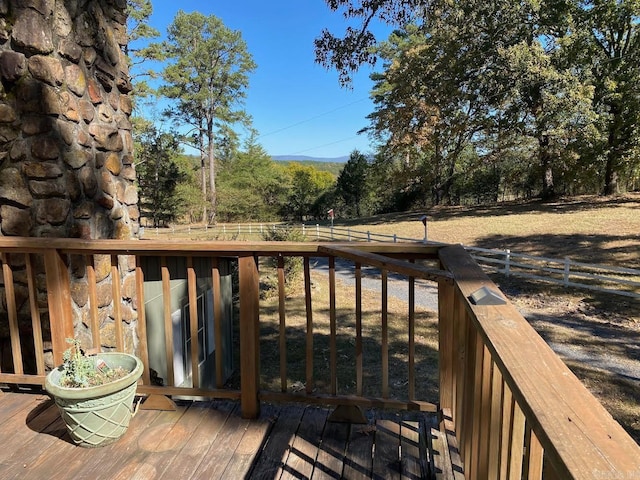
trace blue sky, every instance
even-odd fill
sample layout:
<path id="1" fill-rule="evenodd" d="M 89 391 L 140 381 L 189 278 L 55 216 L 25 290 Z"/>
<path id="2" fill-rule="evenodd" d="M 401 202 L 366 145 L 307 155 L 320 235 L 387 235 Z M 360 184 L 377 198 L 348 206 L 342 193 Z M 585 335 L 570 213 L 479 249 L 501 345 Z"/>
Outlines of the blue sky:
<path id="1" fill-rule="evenodd" d="M 183 0 L 178 2 L 154 1 L 151 23 L 163 35 L 179 9 L 187 12 L 198 11 L 206 15 L 212 14 L 220 18 L 228 28 L 240 31 L 258 67 L 251 77 L 245 107 L 253 119 L 253 125 L 259 132 L 258 142 L 272 155 L 303 155 L 315 157 L 336 157 L 350 154 L 355 148 L 366 154 L 371 151 L 370 141 L 366 134 L 357 135 L 357 131 L 367 126 L 366 116 L 373 111 L 373 105 L 369 98 L 372 83 L 369 77 L 371 69 L 365 65 L 356 75 L 351 90 L 340 87 L 337 73 L 333 70 L 328 71 L 314 61 L 314 40 L 325 27 L 338 35 L 344 31 L 346 24 L 341 14 L 330 11 L 323 0 L 278 0 L 270 3 L 263 0 L 205 1 Z"/>

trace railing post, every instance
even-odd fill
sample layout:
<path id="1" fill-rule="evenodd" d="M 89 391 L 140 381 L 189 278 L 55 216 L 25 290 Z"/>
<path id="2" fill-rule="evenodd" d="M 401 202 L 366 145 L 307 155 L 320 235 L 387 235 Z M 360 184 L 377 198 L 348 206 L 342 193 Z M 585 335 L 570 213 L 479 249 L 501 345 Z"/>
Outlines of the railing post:
<path id="1" fill-rule="evenodd" d="M 68 347 L 65 339 L 74 337 L 69 274 L 66 264 L 59 251 L 55 250 L 51 250 L 44 255 L 46 277 L 47 297 L 50 321 L 52 347 L 53 349 L 54 365 L 60 365 L 63 361 L 63 353 Z"/>
<path id="2" fill-rule="evenodd" d="M 257 260 L 252 255 L 238 258 L 239 274 L 240 308 L 240 360 L 241 382 L 241 414 L 243 418 L 258 418 L 260 411 L 260 407 L 258 399 L 259 379 L 259 278 Z"/>

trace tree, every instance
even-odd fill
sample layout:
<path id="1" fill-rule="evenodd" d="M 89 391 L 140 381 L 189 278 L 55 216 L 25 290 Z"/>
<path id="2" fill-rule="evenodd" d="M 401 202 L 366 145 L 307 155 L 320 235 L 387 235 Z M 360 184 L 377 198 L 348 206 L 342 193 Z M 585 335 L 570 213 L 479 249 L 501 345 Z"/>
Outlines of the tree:
<path id="1" fill-rule="evenodd" d="M 286 201 L 286 175 L 283 169 L 275 163 L 262 147 L 250 141 L 244 151 L 238 152 L 222 164 L 219 174 L 218 216 L 225 221 L 266 221 L 277 220 L 282 207 Z"/>
<path id="2" fill-rule="evenodd" d="M 354 212 L 356 217 L 360 217 L 363 205 L 369 192 L 368 185 L 368 175 L 369 165 L 366 156 L 355 150 L 351 154 L 349 159 L 343 168 L 336 181 L 336 192 L 342 199 L 345 205 L 350 211 Z"/>
<path id="3" fill-rule="evenodd" d="M 505 142 L 504 138 L 512 138 L 516 146 L 523 142 L 515 136 L 503 136 L 499 143 L 492 139 L 503 132 L 505 122 L 512 129 L 535 139 L 537 157 L 541 172 L 542 196 L 547 199 L 554 195 L 553 169 L 579 133 L 592 119 L 590 112 L 591 89 L 580 81 L 576 71 L 567 64 L 561 41 L 574 27 L 565 18 L 566 6 L 565 2 L 507 1 L 486 2 L 479 0 L 452 2 L 446 0 L 410 1 L 377 0 L 355 7 L 353 1 L 333 0 L 327 3 L 334 10 L 342 9 L 347 18 L 362 18 L 360 29 L 348 28 L 343 38 L 338 38 L 325 30 L 316 41 L 316 60 L 328 67 L 337 67 L 344 81 L 364 61 L 371 62 L 378 56 L 384 60 L 384 72 L 373 76 L 376 85 L 372 93 L 377 109 L 370 117 L 372 133 L 385 140 L 394 157 L 404 154 L 410 163 L 429 156 L 434 204 L 447 198 L 455 176 L 460 173 L 460 156 L 471 144 L 486 158 L 494 157 L 486 146 Z M 381 44 L 368 30 L 374 17 L 402 28 Z"/>
<path id="4" fill-rule="evenodd" d="M 168 39 L 163 45 L 164 51 L 170 63 L 164 68 L 162 75 L 165 83 L 160 91 L 169 98 L 175 100 L 175 105 L 166 112 L 170 117 L 192 128 L 194 140 L 201 154 L 202 191 L 206 198 L 208 179 L 210 219 L 215 221 L 216 209 L 216 133 L 238 122 L 247 122 L 248 118 L 242 107 L 249 81 L 248 76 L 256 67 L 240 32 L 230 30 L 215 16 L 205 16 L 198 12 L 188 13 L 179 11 L 168 29 Z M 203 219 L 208 220 L 206 207 L 203 211 Z"/>
<path id="5" fill-rule="evenodd" d="M 128 41 L 125 47 L 125 54 L 129 60 L 134 99 L 141 100 L 155 93 L 146 80 L 150 78 L 156 78 L 157 74 L 152 68 L 144 69 L 145 65 L 152 61 L 160 61 L 164 58 L 162 50 L 157 43 L 148 43 L 149 39 L 157 38 L 160 34 L 158 30 L 149 25 L 149 20 L 153 12 L 153 7 L 150 0 L 127 0 L 127 27 Z"/>
<path id="6" fill-rule="evenodd" d="M 618 193 L 620 176 L 626 172 L 630 174 L 634 167 L 640 165 L 638 148 L 640 144 L 640 92 L 638 88 L 640 81 L 640 3 L 635 0 L 585 0 L 573 2 L 572 18 L 576 21 L 575 33 L 571 36 L 569 45 L 577 65 L 579 65 L 585 76 L 595 87 L 593 101 L 595 110 L 601 115 L 600 129 L 604 143 L 601 150 L 604 157 L 603 193 L 607 195 Z"/>
<path id="7" fill-rule="evenodd" d="M 312 215 L 317 217 L 321 212 L 314 209 L 314 205 L 321 197 L 326 192 L 335 184 L 335 178 L 331 173 L 319 170 L 314 167 L 302 165 L 296 162 L 291 162 L 285 170 L 289 178 L 289 193 L 287 204 L 283 210 L 284 215 L 303 221 L 306 216 Z"/>
<path id="8" fill-rule="evenodd" d="M 180 153 L 177 134 L 163 133 L 151 126 L 139 138 L 136 151 L 136 167 L 138 184 L 140 192 L 140 206 L 142 216 L 151 218 L 154 227 L 166 224 L 175 219 L 179 211 L 180 201 L 177 192 L 177 187 L 183 178 L 175 159 Z"/>

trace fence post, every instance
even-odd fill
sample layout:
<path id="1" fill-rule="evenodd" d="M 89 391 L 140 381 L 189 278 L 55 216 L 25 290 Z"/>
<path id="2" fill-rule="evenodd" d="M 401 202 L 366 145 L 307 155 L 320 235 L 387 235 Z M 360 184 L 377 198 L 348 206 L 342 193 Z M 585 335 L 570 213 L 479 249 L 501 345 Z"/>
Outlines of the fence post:
<path id="1" fill-rule="evenodd" d="M 306 227 L 304 223 L 302 225 L 302 235 L 304 236 L 306 233 Z"/>
<path id="2" fill-rule="evenodd" d="M 564 259 L 564 276 L 563 280 L 564 282 L 564 286 L 567 287 L 569 286 L 570 266 L 570 260 L 567 256 Z"/>
<path id="3" fill-rule="evenodd" d="M 348 240 L 350 243 L 351 239 L 351 230 L 352 229 L 348 228 Z"/>
<path id="4" fill-rule="evenodd" d="M 226 234 L 226 225 L 223 225 L 223 233 Z"/>
<path id="5" fill-rule="evenodd" d="M 316 224 L 316 240 L 319 241 L 319 224 Z"/>
<path id="6" fill-rule="evenodd" d="M 331 240 L 335 239 L 334 238 L 334 229 L 333 224 L 330 229 L 331 233 Z"/>
<path id="7" fill-rule="evenodd" d="M 397 243 L 397 236 L 394 232 L 393 239 L 394 243 Z"/>
<path id="8" fill-rule="evenodd" d="M 371 235 L 370 231 L 367 231 L 367 241 L 370 242 L 371 242 Z"/>
<path id="9" fill-rule="evenodd" d="M 510 253 L 511 253 L 509 249 L 505 250 L 505 267 L 504 272 L 506 277 L 509 277 L 510 275 Z"/>

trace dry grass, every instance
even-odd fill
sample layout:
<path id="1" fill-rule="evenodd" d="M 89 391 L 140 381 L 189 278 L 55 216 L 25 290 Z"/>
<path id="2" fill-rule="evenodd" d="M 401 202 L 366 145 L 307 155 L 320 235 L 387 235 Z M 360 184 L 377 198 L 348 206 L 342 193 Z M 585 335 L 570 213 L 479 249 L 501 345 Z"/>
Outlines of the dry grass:
<path id="1" fill-rule="evenodd" d="M 356 394 L 355 290 L 353 286 L 346 285 L 338 279 L 336 283 L 336 319 L 338 379 L 338 392 L 342 394 Z M 415 355 L 416 387 L 416 397 L 422 401 L 438 402 L 438 347 L 437 316 L 434 312 L 416 308 Z M 314 373 L 315 383 L 312 390 L 324 393 L 329 393 L 330 377 L 329 363 L 330 355 L 329 287 L 327 274 L 312 271 L 312 282 Z M 380 397 L 382 381 L 381 330 L 381 300 L 379 294 L 363 289 L 362 296 L 362 324 L 364 395 Z M 406 303 L 394 297 L 388 297 L 389 386 L 391 398 L 408 398 L 408 308 Z M 287 391 L 296 391 L 305 389 L 306 316 L 305 301 L 303 288 L 292 288 L 286 300 L 287 378 Z M 278 391 L 280 387 L 280 365 L 278 299 L 274 293 L 261 301 L 261 359 L 263 388 Z M 269 274 L 261 269 L 262 276 L 269 282 Z"/>

